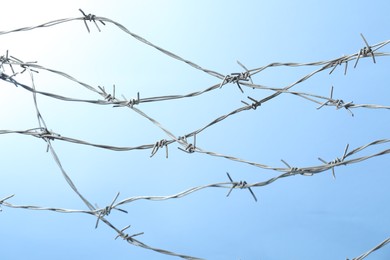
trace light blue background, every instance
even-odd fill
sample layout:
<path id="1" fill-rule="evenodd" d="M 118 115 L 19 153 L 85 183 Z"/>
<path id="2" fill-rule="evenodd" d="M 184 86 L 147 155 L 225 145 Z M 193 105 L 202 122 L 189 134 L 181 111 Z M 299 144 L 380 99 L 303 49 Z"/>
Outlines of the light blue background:
<path id="1" fill-rule="evenodd" d="M 184 198 L 161 202 L 139 201 L 123 206 L 129 213 L 114 212 L 107 218 L 119 228 L 132 224 L 128 234 L 146 232 L 137 239 L 151 246 L 208 259 L 342 259 L 355 257 L 369 250 L 389 236 L 390 213 L 388 204 L 389 162 L 387 155 L 360 163 L 336 169 L 337 180 L 333 180 L 330 171 L 310 177 L 299 176 L 281 179 L 268 186 L 253 189 L 260 202 L 255 203 L 247 190 L 236 190 L 226 199 L 226 189 L 210 189 L 201 191 Z M 363 33 L 371 45 L 389 39 L 389 1 L 88 1 L 13 1 L 2 4 L 1 31 L 40 24 L 55 19 L 80 16 L 78 9 L 115 20 L 153 43 L 207 68 L 226 74 L 243 71 L 236 59 L 251 69 L 273 62 L 305 62 L 326 60 L 357 52 L 365 45 L 359 34 Z M 102 33 L 90 22 L 90 35 L 81 20 L 48 28 L 0 36 L 0 54 L 7 52 L 24 61 L 36 61 L 43 66 L 63 71 L 93 86 L 105 86 L 108 91 L 115 83 L 117 95 L 124 94 L 128 99 L 140 92 L 141 98 L 173 94 L 184 94 L 204 89 L 220 81 L 171 58 L 130 37 L 111 24 L 100 26 Z M 283 168 L 280 158 L 297 167 L 318 165 L 318 157 L 330 161 L 342 155 L 347 143 L 352 149 L 378 139 L 389 138 L 389 119 L 387 110 L 354 109 L 354 118 L 346 111 L 327 107 L 317 110 L 318 105 L 291 95 L 281 95 L 258 108 L 235 115 L 197 135 L 197 144 L 204 149 Z M 143 195 L 170 195 L 194 186 L 227 181 L 226 171 L 237 181 L 258 182 L 274 177 L 275 173 L 224 159 L 200 154 L 186 154 L 177 149 L 176 143 L 169 146 L 169 159 L 165 159 L 165 151 L 161 150 L 151 159 L 149 151 L 113 152 L 54 140 L 53 145 L 65 169 L 84 196 L 101 207 L 108 205 L 117 192 L 121 192 L 120 199 Z M 1 259 L 166 259 L 171 257 L 132 246 L 121 240 L 114 240 L 116 233 L 102 224 L 95 230 L 95 218 L 89 215 L 31 211 L 2 207 L 0 218 Z M 86 209 L 83 204 L 67 185 L 43 141 L 32 137 L 16 135 L 1 135 L 0 140 L 0 198 L 15 194 L 9 203 L 75 209 Z M 152 143 L 168 137 L 148 121 L 128 109 L 60 101 L 38 95 L 38 106 L 49 128 L 62 135 L 97 143 L 124 146 L 133 146 Z M 243 95 L 235 85 L 231 84 L 196 98 L 147 104 L 141 104 L 138 108 L 157 120 L 176 135 L 180 136 L 202 127 L 216 118 L 241 106 L 248 95 L 260 100 L 272 92 L 246 89 Z M 334 97 L 359 104 L 366 103 L 389 105 L 390 60 L 386 57 L 377 57 L 377 65 L 370 58 L 360 60 L 355 70 L 350 63 L 347 75 L 343 75 L 343 67 L 337 68 L 330 76 L 326 70 L 293 89 L 327 96 L 334 85 Z M 31 93 L 0 81 L 0 130 L 23 130 L 38 127 Z M 35 75 L 37 89 L 74 97 L 96 99 L 100 97 L 61 77 L 43 71 Z M 254 76 L 254 82 L 274 87 L 284 87 L 310 72 L 314 68 L 272 68 Z M 390 259 L 390 247 L 385 247 L 366 259 Z M 382 147 L 366 150 L 365 155 L 389 148 Z"/>

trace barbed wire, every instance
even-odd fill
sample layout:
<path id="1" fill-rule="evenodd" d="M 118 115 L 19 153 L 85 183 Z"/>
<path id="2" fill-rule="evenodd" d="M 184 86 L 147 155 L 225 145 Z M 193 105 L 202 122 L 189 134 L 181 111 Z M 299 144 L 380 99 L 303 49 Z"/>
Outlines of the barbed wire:
<path id="1" fill-rule="evenodd" d="M 90 210 L 89 212 L 85 211 L 78 211 L 90 214 L 94 214 L 97 218 L 96 227 L 98 226 L 99 221 L 101 221 L 113 229 L 118 233 L 117 237 L 121 237 L 129 243 L 133 245 L 164 254 L 180 257 L 186 259 L 200 259 L 195 257 L 185 255 L 149 246 L 133 238 L 144 233 L 141 233 L 130 235 L 124 232 L 126 228 L 119 230 L 104 217 L 109 214 L 112 209 L 116 209 L 116 206 L 109 206 L 99 210 L 94 207 L 85 196 L 83 196 L 67 173 L 62 165 L 60 160 L 51 143 L 55 138 L 60 138 L 61 136 L 48 130 L 47 126 L 38 107 L 33 75 L 29 68 L 25 67 L 30 73 L 34 105 L 36 111 L 39 128 L 31 129 L 23 133 L 26 134 L 33 135 L 42 139 L 47 143 L 47 151 L 50 151 L 53 158 L 60 170 L 64 178 L 73 191 L 76 193 L 83 202 Z M 39 210 L 44 210 L 42 209 L 58 212 L 72 212 L 65 209 L 46 208 L 42 208 L 35 206 L 16 206 L 13 208 L 19 208 Z M 5 199 L 11 198 L 8 197 L 0 201 L 2 205 Z M 10 133 L 10 131 L 0 131 L 2 133 Z M 116 196 L 112 203 L 113 204 L 117 198 Z M 123 211 L 121 208 L 117 210 Z M 13 207 L 10 203 L 9 206 Z M 166 130 L 168 134 L 170 132 Z"/>
<path id="2" fill-rule="evenodd" d="M 287 62 L 283 63 L 273 63 L 257 68 L 249 69 L 237 60 L 237 62 L 244 72 L 234 72 L 227 75 L 202 67 L 195 63 L 154 44 L 134 33 L 118 22 L 107 18 L 85 13 L 80 9 L 82 17 L 60 19 L 38 25 L 6 31 L 0 31 L 0 35 L 27 31 L 55 26 L 59 24 L 75 21 L 83 21 L 89 34 L 91 31 L 87 22 L 93 22 L 100 33 L 100 25 L 112 24 L 128 35 L 170 57 L 218 79 L 215 84 L 200 90 L 185 94 L 167 95 L 143 98 L 137 91 L 137 97 L 128 99 L 123 94 L 120 99 L 116 96 L 114 84 L 113 93 L 108 93 L 104 87 L 99 86 L 95 87 L 75 78 L 67 73 L 40 65 L 36 62 L 24 62 L 20 59 L 10 55 L 8 51 L 0 59 L 0 80 L 24 89 L 32 94 L 37 120 L 39 127 L 23 130 L 10 130 L 0 129 L 0 134 L 18 134 L 32 136 L 44 140 L 54 160 L 71 189 L 77 194 L 89 210 L 77 210 L 27 205 L 15 205 L 8 202 L 14 195 L 8 196 L 0 200 L 0 205 L 12 208 L 34 210 L 54 211 L 60 213 L 80 213 L 92 215 L 96 218 L 95 229 L 101 221 L 118 233 L 116 238 L 120 237 L 130 244 L 160 253 L 187 259 L 201 259 L 149 246 L 136 239 L 142 232 L 131 235 L 124 232 L 131 226 L 119 229 L 106 219 L 113 209 L 127 214 L 127 211 L 118 207 L 139 200 L 161 201 L 181 198 L 204 189 L 215 188 L 225 188 L 230 189 L 226 196 L 230 195 L 233 189 L 247 189 L 256 202 L 257 198 L 252 188 L 266 186 L 282 178 L 298 175 L 309 176 L 330 170 L 335 179 L 335 167 L 357 163 L 390 153 L 390 149 L 385 149 L 366 155 L 350 158 L 369 147 L 388 144 L 390 139 L 381 139 L 367 143 L 348 152 L 349 144 L 345 148 L 342 156 L 330 161 L 318 157 L 321 164 L 312 166 L 300 167 L 292 167 L 284 159 L 280 160 L 286 167 L 272 166 L 202 149 L 196 143 L 196 137 L 205 130 L 236 114 L 246 111 L 255 110 L 263 104 L 283 94 L 293 95 L 317 104 L 319 109 L 328 106 L 346 110 L 353 116 L 351 109 L 359 108 L 372 109 L 390 109 L 390 105 L 364 104 L 357 104 L 333 98 L 334 89 L 332 85 L 329 96 L 295 91 L 290 90 L 295 86 L 309 79 L 313 76 L 327 70 L 331 75 L 338 66 L 345 65 L 344 74 L 347 74 L 348 63 L 355 60 L 354 68 L 356 68 L 360 59 L 371 58 L 373 63 L 377 63 L 377 58 L 390 56 L 389 52 L 379 52 L 378 50 L 389 44 L 390 39 L 370 46 L 365 37 L 361 34 L 365 46 L 355 53 L 329 60 L 304 63 Z M 178 143 L 178 148 L 187 153 L 200 153 L 258 167 L 264 170 L 279 171 L 279 175 L 260 182 L 249 183 L 245 181 L 234 181 L 228 172 L 227 176 L 229 181 L 193 187 L 175 194 L 164 196 L 137 196 L 123 199 L 117 203 L 119 192 L 114 198 L 110 204 L 103 208 L 94 207 L 90 201 L 80 192 L 64 168 L 51 142 L 57 140 L 71 143 L 116 151 L 151 150 L 150 158 L 155 155 L 160 148 L 165 148 L 168 159 L 168 145 Z M 110 105 L 114 107 L 126 107 L 151 122 L 165 133 L 171 139 L 163 139 L 145 144 L 134 146 L 115 146 L 104 144 L 98 144 L 75 138 L 64 136 L 49 129 L 38 107 L 37 94 L 63 101 L 87 103 L 97 105 Z M 143 103 L 150 103 L 197 97 L 212 91 L 219 91 L 229 84 L 236 85 L 241 93 L 245 93 L 244 87 L 259 90 L 269 90 L 275 92 L 259 100 L 247 95 L 248 101 L 238 100 L 245 105 L 220 116 L 196 130 L 181 136 L 175 134 L 154 118 L 138 108 Z M 81 86 L 95 94 L 100 96 L 95 99 L 81 99 L 68 97 L 54 93 L 37 90 L 34 81 L 34 74 L 42 70 L 47 71 L 65 78 Z M 316 67 L 313 71 L 282 88 L 271 87 L 258 84 L 253 82 L 253 77 L 267 69 L 277 67 Z M 24 84 L 17 80 L 18 76 L 26 72 L 30 73 L 31 85 Z M 388 243 L 389 238 L 366 254 L 353 259 L 362 259 L 372 252 L 382 247 Z M 187 141 L 192 137 L 193 143 Z"/>

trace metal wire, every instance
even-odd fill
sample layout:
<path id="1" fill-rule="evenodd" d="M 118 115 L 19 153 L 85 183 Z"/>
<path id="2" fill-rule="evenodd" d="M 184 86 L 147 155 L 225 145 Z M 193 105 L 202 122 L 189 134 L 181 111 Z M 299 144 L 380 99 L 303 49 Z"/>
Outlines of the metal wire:
<path id="1" fill-rule="evenodd" d="M 131 226 L 119 229 L 106 219 L 113 209 L 126 213 L 127 211 L 117 207 L 139 200 L 161 201 L 181 198 L 204 189 L 217 188 L 229 189 L 228 197 L 234 189 L 247 189 L 256 202 L 258 200 L 252 188 L 269 185 L 279 179 L 298 175 L 311 176 L 330 170 L 335 178 L 335 168 L 341 165 L 347 165 L 357 163 L 390 153 L 390 148 L 385 148 L 367 155 L 356 156 L 367 148 L 390 144 L 390 139 L 384 139 L 373 141 L 349 151 L 349 145 L 347 145 L 341 157 L 336 157 L 331 161 L 326 161 L 319 157 L 321 164 L 302 167 L 292 167 L 285 161 L 281 160 L 286 167 L 272 166 L 202 149 L 196 143 L 196 137 L 204 131 L 230 117 L 246 111 L 253 110 L 283 94 L 294 95 L 319 105 L 318 109 L 328 106 L 347 110 L 353 116 L 352 109 L 358 108 L 365 109 L 390 109 L 390 105 L 370 104 L 356 104 L 333 98 L 333 86 L 328 97 L 312 93 L 299 92 L 290 90 L 318 73 L 329 71 L 330 75 L 338 66 L 345 65 L 344 74 L 347 74 L 348 62 L 355 61 L 354 68 L 356 68 L 360 59 L 371 58 L 375 64 L 378 59 L 390 56 L 389 52 L 379 52 L 378 50 L 389 44 L 390 39 L 370 46 L 365 37 L 361 34 L 365 46 L 355 53 L 329 60 L 304 63 L 284 62 L 271 63 L 258 68 L 248 69 L 238 61 L 244 72 L 236 72 L 226 75 L 204 68 L 197 64 L 152 43 L 132 32 L 120 23 L 107 18 L 84 13 L 80 8 L 83 17 L 60 19 L 35 26 L 25 27 L 7 31 L 0 31 L 0 35 L 27 31 L 55 26 L 59 24 L 75 21 L 83 21 L 87 31 L 92 32 L 87 24 L 93 22 L 100 33 L 100 25 L 112 24 L 128 35 L 170 57 L 216 78 L 218 82 L 208 87 L 191 93 L 150 97 L 141 97 L 137 92 L 137 98 L 127 99 L 122 95 L 122 100 L 115 95 L 115 87 L 112 94 L 106 92 L 104 87 L 94 87 L 64 72 L 40 65 L 36 62 L 25 62 L 6 53 L 0 57 L 0 79 L 5 82 L 24 89 L 32 94 L 37 119 L 38 127 L 24 130 L 8 130 L 0 129 L 0 135 L 9 134 L 18 134 L 32 136 L 44 140 L 61 173 L 69 186 L 85 204 L 88 210 L 77 210 L 27 205 L 15 205 L 8 202 L 14 195 L 8 196 L 0 200 L 0 205 L 12 208 L 34 210 L 54 211 L 60 213 L 79 213 L 91 215 L 96 219 L 96 227 L 102 222 L 114 230 L 116 234 L 130 244 L 160 253 L 187 259 L 201 259 L 149 246 L 136 239 L 143 232 L 130 235 L 124 232 Z M 278 173 L 279 174 L 264 181 L 249 183 L 245 181 L 234 181 L 227 172 L 229 181 L 193 187 L 172 195 L 162 196 L 137 196 L 123 199 L 117 203 L 119 192 L 108 207 L 100 208 L 95 207 L 78 189 L 63 166 L 51 142 L 57 140 L 71 143 L 116 151 L 129 151 L 151 149 L 151 157 L 155 155 L 159 149 L 165 147 L 168 159 L 168 146 L 177 142 L 178 148 L 188 153 L 199 153 L 215 157 L 219 157 Z M 67 102 L 79 102 L 97 105 L 109 105 L 115 107 L 125 107 L 151 122 L 160 129 L 170 138 L 134 146 L 114 146 L 106 144 L 98 144 L 71 137 L 67 137 L 49 130 L 38 106 L 37 95 L 41 95 Z M 194 98 L 213 91 L 222 91 L 229 84 L 236 85 L 243 94 L 245 86 L 259 91 L 266 90 L 274 91 L 271 95 L 258 99 L 248 96 L 248 101 L 240 101 L 245 105 L 218 117 L 200 128 L 182 136 L 178 136 L 139 108 L 143 103 L 162 102 L 188 98 Z M 82 99 L 67 97 L 54 93 L 37 90 L 34 81 L 34 73 L 43 70 L 65 78 L 83 87 L 92 93 L 97 94 L 96 99 Z M 265 70 L 279 67 L 314 67 L 313 71 L 282 88 L 265 86 L 253 82 L 254 76 Z M 21 83 L 18 79 L 19 75 L 27 71 L 31 79 L 31 85 Z M 372 252 L 386 245 L 390 240 L 387 239 L 368 252 L 354 259 L 362 259 Z M 195 138 L 193 143 L 187 142 L 191 137 Z"/>
<path id="2" fill-rule="evenodd" d="M 385 239 L 383 242 L 382 242 L 367 252 L 357 257 L 352 259 L 353 260 L 361 260 L 365 258 L 370 254 L 375 251 L 383 247 L 389 243 L 390 242 L 390 238 Z M 348 258 L 346 259 L 348 260 Z"/>

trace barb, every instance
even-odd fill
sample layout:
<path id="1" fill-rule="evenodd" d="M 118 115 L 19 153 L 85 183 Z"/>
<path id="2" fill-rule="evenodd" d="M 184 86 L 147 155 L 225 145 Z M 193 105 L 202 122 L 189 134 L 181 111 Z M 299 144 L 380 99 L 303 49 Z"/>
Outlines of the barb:
<path id="1" fill-rule="evenodd" d="M 359 51 L 357 59 L 354 66 L 355 69 L 361 56 L 366 57 L 370 55 L 372 55 L 371 56 L 373 60 L 374 64 L 376 63 L 375 56 L 371 46 L 370 46 L 365 38 L 361 32 L 360 34 L 361 36 L 366 45 L 366 46 Z"/>
<path id="2" fill-rule="evenodd" d="M 336 109 L 344 108 L 350 112 L 353 117 L 354 115 L 350 109 L 348 109 L 354 105 L 353 102 L 350 102 L 346 103 L 342 100 L 340 99 L 334 100 L 333 97 L 333 87 L 332 85 L 330 93 L 330 97 L 327 101 L 323 103 L 318 107 L 317 106 L 317 110 L 320 109 L 325 106 L 332 105 L 336 107 Z"/>
<path id="3" fill-rule="evenodd" d="M 306 176 L 311 176 L 314 174 L 310 172 L 305 172 L 301 169 L 297 167 L 291 167 L 285 160 L 281 159 L 281 160 L 288 168 L 287 173 L 289 173 L 291 175 L 300 174 Z"/>
<path id="4" fill-rule="evenodd" d="M 187 153 L 194 153 L 196 150 L 196 134 L 192 135 L 194 136 L 194 144 L 189 144 L 184 148 L 186 149 L 184 149 L 180 147 L 177 148 Z M 178 139 L 180 140 L 184 140 L 186 144 L 187 143 L 187 139 L 185 135 L 184 137 L 179 137 Z"/>
<path id="5" fill-rule="evenodd" d="M 127 100 L 125 96 L 123 94 L 122 97 L 124 100 L 124 102 L 120 102 L 119 104 L 113 106 L 116 107 L 121 107 L 126 106 L 131 108 L 135 105 L 138 105 L 140 102 L 140 95 L 138 91 L 137 95 L 137 99 L 131 99 Z"/>
<path id="6" fill-rule="evenodd" d="M 80 9 L 78 10 L 83 14 L 84 18 L 84 20 L 83 20 L 89 34 L 90 32 L 90 30 L 88 26 L 86 21 L 91 21 L 89 22 L 93 21 L 97 28 L 100 33 L 101 31 L 97 23 L 96 22 L 96 16 L 91 14 L 86 15 L 83 11 L 84 10 Z M 105 25 L 105 23 L 101 20 L 98 19 L 98 20 L 101 24 Z"/>
<path id="7" fill-rule="evenodd" d="M 15 194 L 8 196 L 0 200 L 0 206 L 4 204 L 5 201 L 13 197 Z M 2 211 L 1 206 L 0 208 L 0 213 Z"/>
<path id="8" fill-rule="evenodd" d="M 344 56 L 340 58 L 333 61 L 329 63 L 329 67 L 333 67 L 331 71 L 330 70 L 329 75 L 333 73 L 333 72 L 336 68 L 339 64 L 339 66 L 343 64 L 344 62 L 345 64 L 344 75 L 348 74 L 347 73 L 348 66 L 348 62 L 347 58 L 349 57 Z"/>
<path id="9" fill-rule="evenodd" d="M 12 72 L 12 76 L 9 77 L 12 77 L 16 75 L 14 68 L 13 68 L 11 59 L 9 57 L 9 52 L 7 49 L 5 57 L 4 55 L 0 57 L 0 61 L 2 70 L 5 71 L 3 64 L 8 64 Z"/>
<path id="10" fill-rule="evenodd" d="M 240 81 L 249 81 L 253 84 L 252 78 L 251 77 L 250 72 L 243 64 L 238 61 L 237 62 L 243 69 L 244 67 L 245 72 L 239 73 L 231 73 L 230 75 L 226 75 L 223 79 L 223 81 L 219 84 L 219 88 L 222 88 L 223 85 L 230 83 L 235 83 L 241 92 L 241 93 L 245 93 L 244 92 L 240 84 Z"/>
<path id="11" fill-rule="evenodd" d="M 107 101 L 111 103 L 115 100 L 115 87 L 113 87 L 113 95 L 107 93 L 105 90 L 104 86 L 102 87 L 98 86 L 98 88 L 102 91 L 101 94 L 104 98 Z"/>
<path id="12" fill-rule="evenodd" d="M 242 189 L 247 188 L 250 192 L 256 202 L 257 202 L 257 199 L 254 193 L 251 188 L 247 186 L 247 182 L 246 181 L 242 181 L 238 182 L 239 183 L 233 181 L 228 172 L 226 172 L 226 173 L 228 177 L 231 182 L 232 186 L 227 195 L 226 196 L 228 197 L 233 189 L 236 188 L 238 188 Z"/>
<path id="13" fill-rule="evenodd" d="M 261 102 L 256 100 L 256 99 L 253 98 L 249 96 L 247 98 L 251 100 L 252 102 L 252 104 L 248 104 L 247 102 L 243 101 L 241 101 L 241 102 L 254 110 L 256 110 L 259 105 L 260 107 L 261 103 Z"/>
<path id="14" fill-rule="evenodd" d="M 15 196 L 15 194 L 8 196 L 0 200 L 0 204 L 2 204 L 7 200 Z"/>
<path id="15" fill-rule="evenodd" d="M 168 158 L 168 144 L 167 140 L 163 139 L 155 143 L 155 145 L 153 147 L 150 157 L 152 157 L 156 154 L 160 147 L 161 148 L 165 146 L 166 148 L 166 158 Z"/>
<path id="16" fill-rule="evenodd" d="M 117 194 L 110 205 L 98 211 L 100 211 L 96 222 L 95 229 L 98 227 L 99 221 L 99 220 L 105 216 L 108 216 L 111 212 L 112 209 L 114 209 L 122 212 L 127 214 L 128 212 L 125 210 L 118 208 L 117 208 L 113 206 L 120 194 L 119 191 Z"/>
<path id="17" fill-rule="evenodd" d="M 139 233 L 135 234 L 134 234 L 130 236 L 128 234 L 124 233 L 123 232 L 127 229 L 131 227 L 131 225 L 129 225 L 127 226 L 120 231 L 120 234 L 115 237 L 116 240 L 119 237 L 123 238 L 125 240 L 133 242 L 133 237 L 138 236 L 144 234 L 144 232 Z"/>
<path id="18" fill-rule="evenodd" d="M 244 92 L 240 84 L 240 81 L 249 81 L 250 77 L 250 75 L 249 71 L 247 71 L 243 73 L 231 73 L 230 75 L 226 75 L 223 79 L 224 80 L 220 83 L 220 87 L 221 89 L 223 85 L 230 83 L 235 83 L 238 87 L 242 94 Z"/>
<path id="19" fill-rule="evenodd" d="M 237 60 L 237 62 L 246 72 L 242 75 L 245 81 L 247 81 L 246 79 L 248 78 L 251 83 L 253 84 L 252 78 L 251 77 L 250 72 L 242 63 Z"/>

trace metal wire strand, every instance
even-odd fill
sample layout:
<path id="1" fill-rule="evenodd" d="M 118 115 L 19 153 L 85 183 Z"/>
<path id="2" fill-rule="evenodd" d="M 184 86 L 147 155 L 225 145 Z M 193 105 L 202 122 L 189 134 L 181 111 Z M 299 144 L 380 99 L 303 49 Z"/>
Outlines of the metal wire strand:
<path id="1" fill-rule="evenodd" d="M 379 244 L 367 252 L 359 256 L 352 259 L 353 260 L 361 260 L 365 258 L 372 253 L 377 250 L 383 247 L 389 243 L 390 241 L 390 237 L 389 237 Z M 347 260 L 349 260 L 348 257 Z"/>

